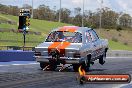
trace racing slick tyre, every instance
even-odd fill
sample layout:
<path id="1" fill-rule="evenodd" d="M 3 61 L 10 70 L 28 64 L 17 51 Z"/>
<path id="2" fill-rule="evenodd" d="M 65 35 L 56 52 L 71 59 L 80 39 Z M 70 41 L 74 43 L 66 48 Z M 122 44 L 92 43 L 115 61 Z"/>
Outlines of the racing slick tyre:
<path id="1" fill-rule="evenodd" d="M 76 73 L 77 72 L 80 65 L 81 64 L 73 64 L 73 69 Z"/>
<path id="2" fill-rule="evenodd" d="M 57 66 L 56 62 L 50 62 L 49 66 L 49 70 L 54 71 L 56 71 L 54 70 L 58 67 Z"/>
<path id="3" fill-rule="evenodd" d="M 104 52 L 102 56 L 101 54 L 101 57 L 99 58 L 99 62 L 102 66 L 105 62 L 106 56 L 106 52 Z"/>
<path id="4" fill-rule="evenodd" d="M 87 60 L 79 64 L 73 64 L 73 68 L 75 72 L 77 72 L 79 67 L 82 66 L 82 69 L 86 70 L 84 71 L 89 71 L 90 65 L 91 61 L 90 63 L 91 57 L 91 55 L 88 55 L 87 58 Z"/>

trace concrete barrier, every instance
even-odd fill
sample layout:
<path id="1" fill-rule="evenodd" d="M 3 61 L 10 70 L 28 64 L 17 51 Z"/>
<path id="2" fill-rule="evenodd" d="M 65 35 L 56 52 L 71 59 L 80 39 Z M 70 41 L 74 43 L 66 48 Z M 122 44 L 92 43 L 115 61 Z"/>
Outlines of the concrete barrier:
<path id="1" fill-rule="evenodd" d="M 132 57 L 132 51 L 122 50 L 110 50 L 107 52 L 107 56 L 110 57 Z"/>
<path id="2" fill-rule="evenodd" d="M 33 57 L 34 55 L 34 51 L 29 51 L 15 50 L 6 50 L 4 51 L 0 51 L 0 62 L 13 61 L 35 61 L 35 58 Z M 128 51 L 116 50 L 109 50 L 107 54 L 107 57 L 132 57 L 132 51 Z"/>
<path id="3" fill-rule="evenodd" d="M 20 51 L 16 50 L 7 50 L 5 51 L 0 51 L 0 62 L 13 61 L 35 61 L 35 58 L 33 57 L 34 53 L 33 51 L 26 51 L 18 50 Z"/>

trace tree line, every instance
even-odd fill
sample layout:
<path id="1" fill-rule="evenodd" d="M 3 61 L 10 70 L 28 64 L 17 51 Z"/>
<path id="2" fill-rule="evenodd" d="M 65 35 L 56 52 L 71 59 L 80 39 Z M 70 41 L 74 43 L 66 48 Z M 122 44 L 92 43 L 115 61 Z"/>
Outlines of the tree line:
<path id="1" fill-rule="evenodd" d="M 99 28 L 100 22 L 100 13 L 102 14 L 101 17 L 102 15 L 101 24 L 102 28 L 108 29 L 112 29 L 119 28 L 117 29 L 127 28 L 131 28 L 132 26 L 132 16 L 131 18 L 130 14 L 122 13 L 123 12 L 118 13 L 114 11 L 107 7 L 105 7 L 101 9 L 97 8 L 97 10 L 96 11 L 86 10 L 84 11 L 84 15 L 83 17 L 82 15 L 82 9 L 79 7 L 74 8 L 74 9 L 73 13 L 70 9 L 65 8 L 61 8 L 61 10 L 60 10 L 51 9 L 50 7 L 43 4 L 41 6 L 40 4 L 37 8 L 33 9 L 34 14 L 33 17 L 35 19 L 45 20 L 49 21 L 53 21 L 57 22 L 59 18 L 59 12 L 61 11 L 61 22 L 66 23 L 72 24 L 77 26 L 81 26 L 82 24 L 82 16 L 83 18 L 84 20 L 84 26 L 89 27 L 95 28 Z M 19 14 L 19 12 L 21 8 L 20 8 L 17 6 L 6 5 L 0 4 L 0 13 L 14 15 L 14 16 L 18 16 Z M 24 4 L 22 8 L 24 8 L 31 9 L 32 7 L 30 5 L 26 4 Z"/>

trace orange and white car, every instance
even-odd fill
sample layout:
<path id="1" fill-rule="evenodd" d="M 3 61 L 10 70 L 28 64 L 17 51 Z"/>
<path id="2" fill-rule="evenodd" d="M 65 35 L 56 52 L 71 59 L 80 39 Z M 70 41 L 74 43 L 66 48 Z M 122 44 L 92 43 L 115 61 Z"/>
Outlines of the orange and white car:
<path id="1" fill-rule="evenodd" d="M 68 64 L 72 64 L 74 70 L 77 71 L 79 66 L 82 65 L 85 70 L 89 70 L 89 68 L 91 63 L 93 64 L 95 60 L 99 59 L 99 63 L 103 65 L 105 61 L 104 61 L 106 57 L 106 53 L 108 49 L 108 40 L 106 39 L 100 39 L 94 30 L 90 28 L 85 27 L 69 26 L 63 26 L 65 27 L 60 27 L 55 29 L 51 31 L 45 41 L 37 46 L 36 48 L 35 46 L 35 57 L 37 62 L 40 62 L 40 66 L 43 70 L 48 65 L 50 70 L 55 70 L 57 67 L 57 65 L 64 64 L 62 65 Z"/>

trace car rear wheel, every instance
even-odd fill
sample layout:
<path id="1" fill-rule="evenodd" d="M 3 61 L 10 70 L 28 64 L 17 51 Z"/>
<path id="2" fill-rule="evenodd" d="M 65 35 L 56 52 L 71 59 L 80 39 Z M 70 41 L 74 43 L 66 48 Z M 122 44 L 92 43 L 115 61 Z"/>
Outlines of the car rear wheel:
<path id="1" fill-rule="evenodd" d="M 55 70 L 57 67 L 57 63 L 54 61 L 50 61 L 49 66 L 49 70 L 54 71 L 55 71 Z"/>

